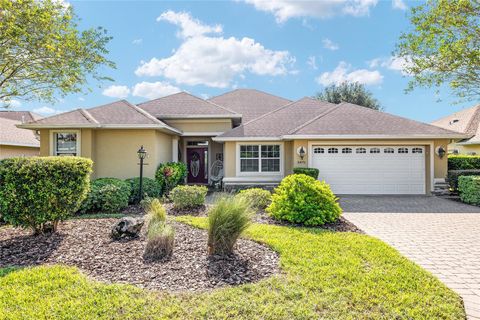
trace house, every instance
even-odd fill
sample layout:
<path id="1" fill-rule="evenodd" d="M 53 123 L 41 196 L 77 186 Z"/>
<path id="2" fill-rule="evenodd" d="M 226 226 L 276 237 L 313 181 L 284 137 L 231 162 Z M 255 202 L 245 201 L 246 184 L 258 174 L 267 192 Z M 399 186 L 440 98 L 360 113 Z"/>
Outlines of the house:
<path id="1" fill-rule="evenodd" d="M 480 154 L 480 105 L 476 105 L 476 106 L 456 112 L 450 115 L 432 122 L 432 124 L 439 127 L 464 133 L 467 137 L 464 139 L 451 141 L 449 148 L 450 152 L 456 154 L 472 154 L 470 155 Z"/>
<path id="2" fill-rule="evenodd" d="M 292 101 L 255 90 L 240 89 L 206 100 L 183 92 L 135 105 L 123 100 L 90 109 L 79 109 L 19 125 L 22 128 L 40 130 L 40 155 L 73 155 L 91 158 L 94 162 L 94 177 L 110 177 L 127 178 L 137 176 L 139 171 L 136 151 L 142 144 L 149 153 L 144 173 L 152 178 L 159 163 L 170 161 L 184 161 L 189 169 L 187 183 L 209 184 L 211 166 L 216 161 L 222 161 L 224 166 L 224 184 L 226 189 L 235 189 L 253 185 L 274 186 L 295 167 L 317 167 L 320 171 L 320 179 L 326 180 L 336 194 L 429 194 L 434 188 L 435 182 L 443 182 L 447 172 L 447 160 L 439 150 L 445 150 L 450 140 L 467 138 L 465 134 L 347 103 L 333 104 L 309 98 Z"/>
<path id="3" fill-rule="evenodd" d="M 0 112 L 0 160 L 3 159 L 12 157 L 37 156 L 40 154 L 40 143 L 37 135 L 35 131 L 17 128 L 16 125 L 21 124 L 27 121 L 34 121 L 42 118 L 38 115 L 27 111 L 10 111 L 4 110 Z"/>

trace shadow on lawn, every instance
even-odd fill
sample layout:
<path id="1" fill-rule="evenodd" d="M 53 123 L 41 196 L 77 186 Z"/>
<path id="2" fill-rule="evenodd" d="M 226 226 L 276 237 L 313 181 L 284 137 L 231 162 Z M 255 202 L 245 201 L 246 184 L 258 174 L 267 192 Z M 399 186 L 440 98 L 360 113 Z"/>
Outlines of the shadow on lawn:
<path id="1" fill-rule="evenodd" d="M 57 233 L 46 235 L 40 235 L 36 236 L 32 235 L 26 235 L 20 230 L 12 229 L 8 231 L 18 233 L 17 237 L 13 235 L 4 240 L 0 234 L 0 268 L 15 266 L 21 266 L 38 265 L 44 263 L 53 252 L 55 252 L 64 238 L 64 235 Z"/>

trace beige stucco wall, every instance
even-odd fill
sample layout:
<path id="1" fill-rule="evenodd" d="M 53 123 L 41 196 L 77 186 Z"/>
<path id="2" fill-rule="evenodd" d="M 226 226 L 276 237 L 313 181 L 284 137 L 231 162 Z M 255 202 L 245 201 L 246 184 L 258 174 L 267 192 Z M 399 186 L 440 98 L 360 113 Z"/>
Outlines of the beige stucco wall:
<path id="1" fill-rule="evenodd" d="M 24 157 L 39 156 L 40 154 L 40 148 L 38 147 L 32 147 L 16 146 L 4 145 L 0 145 L 0 159 L 10 158 L 15 157 Z"/>
<path id="2" fill-rule="evenodd" d="M 480 145 L 460 145 L 453 143 L 448 145 L 448 149 L 451 151 L 455 150 L 454 149 L 458 150 L 458 153 L 461 154 L 470 154 L 474 153 L 478 155 L 480 155 Z"/>
<path id="3" fill-rule="evenodd" d="M 150 129 L 80 129 L 80 140 L 81 144 L 80 155 L 94 160 L 93 178 L 106 177 L 114 177 L 122 179 L 139 176 L 139 171 L 137 151 L 142 144 L 148 153 L 148 157 L 145 162 L 144 172 L 145 176 L 153 178 L 157 167 L 160 162 L 172 161 L 172 136 L 156 130 Z M 51 156 L 51 130 L 46 129 L 42 129 L 40 133 L 40 156 Z M 56 129 L 53 131 L 60 131 L 63 129 Z"/>
<path id="4" fill-rule="evenodd" d="M 436 148 L 440 146 L 447 147 L 448 140 L 444 139 L 440 140 L 302 140 L 286 141 L 284 144 L 284 155 L 285 175 L 290 174 L 294 167 L 308 167 L 309 148 L 312 144 L 333 145 L 416 145 L 425 147 L 426 189 L 431 190 L 431 152 L 435 152 Z M 236 177 L 236 142 L 225 142 L 225 177 Z M 434 168 L 434 179 L 444 179 L 447 174 L 447 157 L 439 158 L 435 153 L 433 158 Z M 307 155 L 302 159 L 297 155 L 296 150 L 302 146 L 307 150 Z M 430 150 L 431 143 L 433 146 L 432 150 Z"/>
<path id="5" fill-rule="evenodd" d="M 184 132 L 194 132 L 198 133 L 203 132 L 224 132 L 232 128 L 232 124 L 231 119 L 190 119 L 186 120 L 182 119 L 180 120 L 164 120 L 164 122 L 173 127 L 181 130 Z"/>

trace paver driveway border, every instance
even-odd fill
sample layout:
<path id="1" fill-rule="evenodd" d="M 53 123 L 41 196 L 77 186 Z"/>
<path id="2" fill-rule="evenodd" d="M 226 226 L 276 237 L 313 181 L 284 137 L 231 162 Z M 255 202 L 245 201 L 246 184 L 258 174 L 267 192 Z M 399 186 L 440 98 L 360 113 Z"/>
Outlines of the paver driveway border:
<path id="1" fill-rule="evenodd" d="M 378 238 L 392 246 L 405 256 L 433 274 L 463 298 L 468 319 L 480 320 L 480 208 L 453 201 L 431 196 L 342 196 L 340 202 L 344 212 L 344 217 L 368 234 Z"/>

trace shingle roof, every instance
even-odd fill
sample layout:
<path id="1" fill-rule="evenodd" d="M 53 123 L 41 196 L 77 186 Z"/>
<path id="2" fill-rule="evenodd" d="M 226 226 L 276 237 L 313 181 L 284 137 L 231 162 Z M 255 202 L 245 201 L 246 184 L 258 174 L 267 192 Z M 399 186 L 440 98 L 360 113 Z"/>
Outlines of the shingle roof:
<path id="1" fill-rule="evenodd" d="M 381 136 L 413 137 L 439 136 L 446 137 L 460 137 L 460 133 L 378 111 L 348 103 L 334 104 L 310 98 L 304 98 L 278 109 L 272 112 L 242 125 L 219 136 L 219 140 L 226 138 L 264 137 L 291 138 L 303 136 L 352 136 L 377 137 Z"/>
<path id="2" fill-rule="evenodd" d="M 43 117 L 35 113 L 28 111 L 19 111 L 3 110 L 1 111 L 0 112 L 0 117 L 3 118 L 19 121 L 29 122 L 31 121 L 38 120 L 42 118 Z"/>
<path id="3" fill-rule="evenodd" d="M 21 125 L 24 128 L 57 127 L 97 127 L 112 127 L 117 126 L 121 127 L 138 126 L 143 126 L 164 128 L 171 131 L 180 132 L 172 128 L 140 108 L 132 104 L 125 100 L 121 100 L 115 102 L 88 109 L 78 109 L 34 121 Z"/>
<path id="4" fill-rule="evenodd" d="M 181 92 L 174 94 L 139 104 L 138 106 L 152 115 L 160 119 L 173 118 L 200 117 L 209 117 L 214 116 L 218 117 L 237 118 L 241 116 L 241 115 L 229 109 L 211 102 L 202 99 L 185 92 Z"/>
<path id="5" fill-rule="evenodd" d="M 459 111 L 447 116 L 432 122 L 432 126 L 433 125 L 446 129 L 453 130 L 464 133 L 470 137 L 461 142 L 469 144 L 480 144 L 480 105 L 478 105 L 473 107 Z"/>
<path id="6" fill-rule="evenodd" d="M 252 89 L 239 89 L 211 98 L 208 101 L 221 105 L 242 115 L 242 122 L 245 123 L 291 102 L 290 100 L 276 96 L 260 91 Z"/>
<path id="7" fill-rule="evenodd" d="M 39 140 L 35 137 L 35 132 L 31 130 L 21 129 L 16 127 L 17 124 L 21 124 L 21 121 L 7 119 L 5 118 L 0 118 L 0 145 L 13 145 L 22 146 L 39 147 L 40 145 Z"/>

